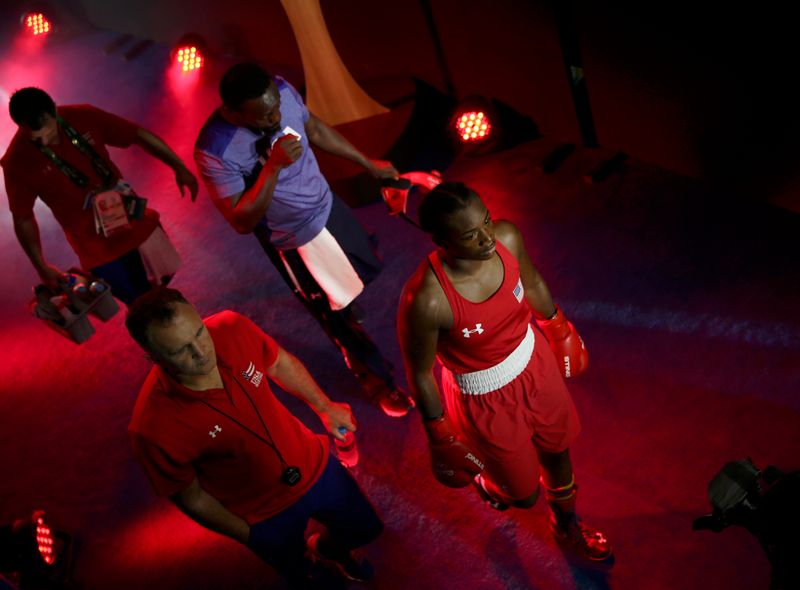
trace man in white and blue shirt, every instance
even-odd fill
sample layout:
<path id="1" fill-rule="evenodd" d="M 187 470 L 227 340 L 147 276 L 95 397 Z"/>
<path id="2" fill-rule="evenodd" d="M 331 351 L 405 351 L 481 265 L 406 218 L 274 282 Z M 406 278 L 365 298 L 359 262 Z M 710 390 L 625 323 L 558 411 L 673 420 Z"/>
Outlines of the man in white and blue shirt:
<path id="1" fill-rule="evenodd" d="M 255 64 L 241 63 L 229 69 L 220 82 L 222 105 L 209 118 L 197 138 L 194 157 L 212 200 L 231 225 L 240 233 L 254 233 L 280 274 L 342 352 L 348 365 L 361 382 L 368 395 L 390 416 L 404 416 L 413 406 L 412 399 L 395 385 L 391 367 L 354 316 L 351 303 L 382 268 L 371 247 L 368 237 L 348 208 L 331 190 L 319 167 L 310 145 L 360 164 L 376 178 L 397 178 L 398 172 L 390 162 L 368 159 L 336 131 L 309 112 L 298 92 L 286 81 Z"/>

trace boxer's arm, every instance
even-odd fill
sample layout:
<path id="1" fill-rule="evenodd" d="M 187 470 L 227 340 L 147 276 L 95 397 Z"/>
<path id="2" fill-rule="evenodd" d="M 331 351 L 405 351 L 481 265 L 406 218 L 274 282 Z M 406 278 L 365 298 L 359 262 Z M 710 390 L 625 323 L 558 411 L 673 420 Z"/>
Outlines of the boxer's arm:
<path id="1" fill-rule="evenodd" d="M 533 311 L 537 319 L 546 319 L 551 317 L 557 312 L 547 284 L 532 263 L 527 253 L 522 235 L 516 227 L 510 222 L 503 220 L 495 223 L 495 235 L 517 259 L 520 267 L 520 277 L 524 288 L 526 300 Z"/>
<path id="2" fill-rule="evenodd" d="M 439 331 L 452 324 L 452 312 L 441 288 L 429 270 L 427 286 L 424 279 L 427 265 L 416 272 L 403 291 L 398 311 L 398 334 L 408 378 L 409 386 L 420 410 L 427 435 L 433 473 L 437 481 L 449 487 L 460 488 L 469 485 L 475 476 L 483 470 L 485 463 L 479 452 L 461 438 L 448 416 L 444 415 L 439 391 L 433 373 Z"/>
<path id="3" fill-rule="evenodd" d="M 433 372 L 437 349 L 438 335 L 442 325 L 442 301 L 430 288 L 423 286 L 424 268 L 417 271 L 406 285 L 402 293 L 398 309 L 397 325 L 398 337 L 406 371 L 409 387 L 424 420 L 437 418 L 443 414 L 439 390 Z"/>
<path id="4" fill-rule="evenodd" d="M 564 377 L 575 377 L 585 372 L 588 366 L 588 353 L 582 339 L 572 324 L 565 317 L 563 312 L 553 302 L 548 288 L 544 280 L 532 264 L 525 249 L 523 239 L 518 229 L 509 222 L 504 221 L 496 224 L 496 236 L 517 258 L 519 262 L 521 279 L 525 292 L 526 299 L 533 311 L 538 325 L 547 339 Z"/>
<path id="5" fill-rule="evenodd" d="M 203 526 L 218 533 L 228 536 L 245 544 L 248 542 L 250 531 L 248 523 L 243 519 L 235 515 L 226 508 L 215 498 L 203 490 L 196 478 L 186 489 L 171 496 L 171 498 L 180 509 L 191 518 Z"/>

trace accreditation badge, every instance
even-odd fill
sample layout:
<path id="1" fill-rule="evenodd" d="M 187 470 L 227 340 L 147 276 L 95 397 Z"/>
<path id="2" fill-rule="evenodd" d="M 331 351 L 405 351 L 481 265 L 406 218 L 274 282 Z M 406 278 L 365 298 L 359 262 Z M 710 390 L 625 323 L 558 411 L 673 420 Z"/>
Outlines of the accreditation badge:
<path id="1" fill-rule="evenodd" d="M 131 227 L 123 198 L 115 189 L 110 191 L 102 192 L 94 195 L 93 206 L 96 227 L 103 236 L 108 237 L 118 232 L 127 230 Z"/>

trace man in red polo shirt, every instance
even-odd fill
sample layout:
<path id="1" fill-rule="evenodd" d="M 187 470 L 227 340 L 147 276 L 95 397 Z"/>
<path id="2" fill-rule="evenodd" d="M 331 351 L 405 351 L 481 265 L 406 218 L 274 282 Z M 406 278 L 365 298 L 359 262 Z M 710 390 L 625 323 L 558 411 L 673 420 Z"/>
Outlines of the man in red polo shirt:
<path id="1" fill-rule="evenodd" d="M 312 433 L 280 403 L 270 390 L 269 379 L 313 407 L 330 434 L 343 440 L 340 428 L 355 432 L 356 423 L 348 405 L 331 401 L 321 390 L 302 364 L 248 319 L 232 311 L 223 311 L 203 320 L 178 291 L 161 287 L 139 297 L 129 310 L 125 326 L 155 364 L 139 394 L 129 429 L 134 451 L 158 495 L 170 497 L 188 516 L 210 529 L 244 543 L 298 588 L 334 588 L 345 579 L 364 580 L 372 576 L 372 566 L 354 549 L 374 540 L 382 530 L 382 522 L 349 473 L 330 455 L 328 437 Z M 326 531 L 304 540 L 304 531 L 311 517 L 326 525 Z M 331 579 L 329 566 L 334 566 L 340 575 Z M 307 548 L 314 559 L 306 558 Z"/>
<path id="2" fill-rule="evenodd" d="M 0 163 L 4 168 L 5 185 L 17 237 L 43 282 L 54 288 L 63 278 L 63 272 L 47 262 L 42 250 L 34 208 L 35 199 L 41 198 L 52 211 L 79 259 L 81 267 L 104 279 L 111 285 L 113 294 L 128 304 L 153 285 L 169 280 L 180 264 L 180 258 L 159 224 L 159 213 L 147 208 L 121 215 L 117 224 L 104 227 L 97 220 L 98 197 L 133 200 L 131 187 L 122 181 L 122 174 L 110 159 L 107 146 L 128 147 L 135 144 L 173 169 L 179 189 L 188 188 L 194 202 L 198 188 L 196 179 L 176 154 L 159 137 L 129 121 L 89 105 L 56 106 L 49 94 L 38 88 L 23 88 L 12 95 L 9 104 L 10 116 L 19 127 Z"/>

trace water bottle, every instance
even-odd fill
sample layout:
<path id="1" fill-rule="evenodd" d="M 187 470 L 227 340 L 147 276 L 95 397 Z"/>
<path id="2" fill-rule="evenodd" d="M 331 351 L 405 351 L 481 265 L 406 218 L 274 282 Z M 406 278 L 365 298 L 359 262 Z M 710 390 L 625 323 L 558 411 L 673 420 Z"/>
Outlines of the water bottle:
<path id="1" fill-rule="evenodd" d="M 86 278 L 80 275 L 72 273 L 65 273 L 64 276 L 67 287 L 72 290 L 73 293 L 78 296 L 88 296 L 88 282 Z"/>
<path id="2" fill-rule="evenodd" d="M 354 433 L 348 430 L 344 427 L 339 427 L 339 432 L 346 437 L 344 441 L 334 438 L 338 457 L 343 465 L 348 468 L 353 468 L 358 464 L 359 454 Z"/>

